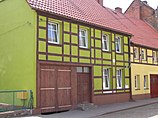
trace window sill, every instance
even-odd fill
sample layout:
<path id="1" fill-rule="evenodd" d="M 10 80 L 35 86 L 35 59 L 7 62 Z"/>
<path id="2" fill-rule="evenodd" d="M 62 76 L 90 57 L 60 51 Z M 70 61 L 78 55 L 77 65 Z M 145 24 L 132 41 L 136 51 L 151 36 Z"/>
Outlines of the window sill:
<path id="1" fill-rule="evenodd" d="M 134 90 L 141 90 L 139 89 L 135 88 L 137 89 Z"/>
<path id="2" fill-rule="evenodd" d="M 54 42 L 48 41 L 48 43 L 59 45 L 59 42 Z"/>
<path id="3" fill-rule="evenodd" d="M 107 52 L 111 52 L 108 50 L 102 49 L 102 51 Z"/>
<path id="4" fill-rule="evenodd" d="M 149 90 L 149 88 L 144 88 L 144 90 Z"/>
<path id="5" fill-rule="evenodd" d="M 85 50 L 90 50 L 88 49 L 90 48 L 86 47 L 79 46 L 79 48 Z"/>

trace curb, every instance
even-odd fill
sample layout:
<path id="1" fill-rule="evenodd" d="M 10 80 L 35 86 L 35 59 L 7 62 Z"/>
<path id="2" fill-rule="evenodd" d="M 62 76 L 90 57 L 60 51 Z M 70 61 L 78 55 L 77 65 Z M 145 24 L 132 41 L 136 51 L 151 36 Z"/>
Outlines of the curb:
<path id="1" fill-rule="evenodd" d="M 127 108 L 124 108 L 120 110 L 116 110 L 105 113 L 104 113 L 100 115 L 97 116 L 100 116 L 105 115 L 118 112 L 132 109 L 141 107 L 151 105 L 157 103 L 158 103 L 158 101 L 150 103 L 149 103 L 135 106 Z M 96 117 L 95 115 L 94 117 Z"/>

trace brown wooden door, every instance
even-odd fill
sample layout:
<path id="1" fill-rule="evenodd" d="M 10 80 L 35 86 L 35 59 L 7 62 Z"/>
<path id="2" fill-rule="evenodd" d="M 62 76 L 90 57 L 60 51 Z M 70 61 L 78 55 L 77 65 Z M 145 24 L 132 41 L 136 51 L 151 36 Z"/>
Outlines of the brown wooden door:
<path id="1" fill-rule="evenodd" d="M 67 110 L 71 108 L 71 69 L 70 67 L 52 66 L 48 65 L 50 66 L 41 66 L 40 73 L 40 103 L 41 113 L 52 112 L 56 111 Z"/>
<path id="2" fill-rule="evenodd" d="M 57 85 L 58 93 L 57 91 L 58 103 L 58 111 L 70 109 L 71 107 L 71 69 L 68 67 L 60 67 L 59 69 L 58 67 L 58 71 L 57 75 L 58 74 L 57 81 Z"/>
<path id="3" fill-rule="evenodd" d="M 158 75 L 151 75 L 150 78 L 150 84 L 151 98 L 153 98 L 158 97 Z"/>
<path id="4" fill-rule="evenodd" d="M 77 73 L 77 100 L 78 104 L 89 103 L 90 101 L 90 77 L 89 73 Z"/>
<path id="5" fill-rule="evenodd" d="M 57 100 L 56 97 L 56 82 L 55 71 L 55 67 L 49 67 L 43 66 L 40 71 L 40 105 L 41 111 L 42 113 L 47 112 L 51 112 L 55 111 L 57 101 L 55 100 Z"/>

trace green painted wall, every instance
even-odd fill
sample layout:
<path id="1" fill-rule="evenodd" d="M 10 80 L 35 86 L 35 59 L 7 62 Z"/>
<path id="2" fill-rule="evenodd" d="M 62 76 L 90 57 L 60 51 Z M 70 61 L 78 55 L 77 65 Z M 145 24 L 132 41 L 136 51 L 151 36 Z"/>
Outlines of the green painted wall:
<path id="1" fill-rule="evenodd" d="M 26 0 L 6 0 L 2 2 L 0 2 L 0 90 L 32 90 L 34 94 L 34 103 L 37 103 L 35 102 L 36 96 L 36 39 L 36 15 L 35 11 L 32 10 L 27 3 Z"/>
<path id="2" fill-rule="evenodd" d="M 129 66 L 128 49 L 128 45 L 129 41 L 127 36 L 120 35 L 105 31 L 102 31 L 98 29 L 92 28 L 94 27 L 89 27 L 68 22 L 69 21 L 63 21 L 63 25 L 62 26 L 62 21 L 54 20 L 56 19 L 49 18 L 47 19 L 59 24 L 60 26 L 60 44 L 56 45 L 57 44 L 48 44 L 47 46 L 46 39 L 46 16 L 43 16 L 39 15 L 39 26 L 43 27 L 39 29 L 39 38 L 40 38 L 44 39 L 39 41 L 39 47 L 38 51 L 41 52 L 46 52 L 46 48 L 48 45 L 48 52 L 53 55 L 48 55 L 48 60 L 46 60 L 46 53 L 40 54 L 39 55 L 39 60 L 49 61 L 68 62 L 79 64 L 93 64 L 94 72 L 94 90 L 102 90 L 102 81 L 103 83 L 102 70 L 104 68 L 109 68 L 111 72 L 110 79 L 111 79 L 110 88 L 111 89 L 116 89 L 116 71 L 114 70 L 121 69 L 122 69 L 123 78 L 122 79 L 123 89 L 127 84 L 129 87 L 129 68 L 125 68 L 125 66 Z M 78 46 L 78 27 L 84 29 L 86 29 L 88 33 L 88 49 L 83 49 L 79 47 Z M 101 32 L 109 36 L 110 39 L 109 42 L 110 51 L 107 52 L 102 50 L 102 42 L 101 38 L 102 36 Z M 122 48 L 121 54 L 116 53 L 115 50 L 115 36 L 120 36 L 122 45 L 121 50 Z M 64 32 L 61 31 L 62 27 L 64 31 Z M 59 54 L 59 56 L 55 55 L 52 54 L 55 54 Z M 95 92 L 95 94 L 99 93 L 101 92 Z M 61 36 L 63 36 L 63 40 L 62 38 Z M 62 55 L 62 51 L 63 49 L 63 53 Z M 62 61 L 62 57 L 63 55 L 63 59 Z M 119 91 L 122 92 L 122 90 Z M 43 30 L 42 32 L 40 31 Z"/>

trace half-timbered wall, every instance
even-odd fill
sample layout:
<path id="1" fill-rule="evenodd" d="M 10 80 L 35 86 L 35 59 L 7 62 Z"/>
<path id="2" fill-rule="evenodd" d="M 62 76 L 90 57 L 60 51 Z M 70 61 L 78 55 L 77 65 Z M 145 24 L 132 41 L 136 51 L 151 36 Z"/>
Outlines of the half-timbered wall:
<path id="1" fill-rule="evenodd" d="M 38 22 L 37 27 L 38 25 L 37 42 L 37 59 L 40 61 L 49 61 L 66 63 L 73 64 L 79 64 L 92 65 L 93 67 L 94 92 L 95 95 L 99 94 L 112 93 L 118 93 L 130 92 L 129 87 L 130 87 L 129 83 L 130 83 L 129 77 L 130 79 L 129 70 L 129 48 L 128 46 L 129 40 L 128 36 L 126 36 L 114 33 L 101 29 L 77 23 L 70 20 L 54 18 L 53 16 L 45 17 L 48 16 L 44 14 L 42 15 L 38 15 Z M 60 26 L 60 42 L 61 43 L 57 44 L 48 43 L 47 33 L 47 29 L 48 23 L 49 20 L 55 22 L 57 22 Z M 85 28 L 88 32 L 88 48 L 80 48 L 79 45 L 79 28 Z M 109 68 L 111 72 L 110 79 L 110 89 L 108 90 L 103 90 L 103 68 Z M 102 33 L 104 33 L 110 36 L 110 51 L 103 51 L 102 48 Z M 116 84 L 116 70 L 118 69 L 122 69 L 122 85 L 123 85 L 122 89 L 117 89 Z M 115 48 L 115 39 L 116 35 L 121 37 L 121 41 L 122 49 L 121 53 L 116 53 Z M 106 92 L 106 91 L 110 91 L 111 92 Z"/>

